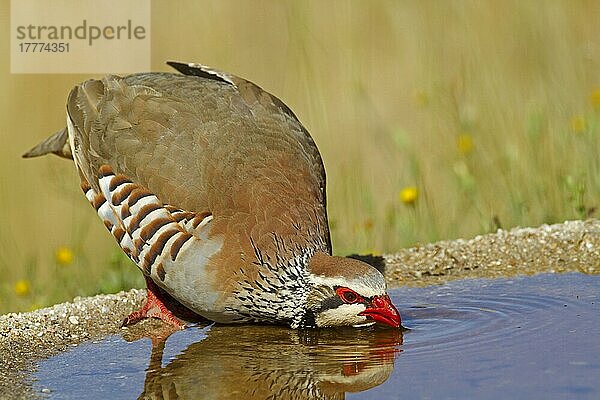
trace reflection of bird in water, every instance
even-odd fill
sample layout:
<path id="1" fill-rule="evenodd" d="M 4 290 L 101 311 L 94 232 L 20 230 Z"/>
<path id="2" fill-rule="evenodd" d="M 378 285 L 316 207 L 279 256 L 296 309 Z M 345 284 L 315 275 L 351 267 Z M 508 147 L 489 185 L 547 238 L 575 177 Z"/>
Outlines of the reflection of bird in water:
<path id="1" fill-rule="evenodd" d="M 169 62 L 179 73 L 140 73 L 122 77 L 109 75 L 99 80 L 88 80 L 73 88 L 67 102 L 67 126 L 28 152 L 25 156 L 32 157 L 52 153 L 74 160 L 84 193 L 122 249 L 144 274 L 148 287 L 148 299 L 144 307 L 126 318 L 127 325 L 148 317 L 156 317 L 178 327 L 184 326 L 173 314 L 172 304 L 179 303 L 205 318 L 223 323 L 267 322 L 299 328 L 334 326 L 364 326 L 377 322 L 399 328 L 401 317 L 387 295 L 385 279 L 375 268 L 358 260 L 332 256 L 326 208 L 325 169 L 314 141 L 295 115 L 282 101 L 245 79 L 196 64 Z"/>
<path id="2" fill-rule="evenodd" d="M 402 343 L 402 332 L 392 329 L 370 329 L 360 330 L 344 329 L 313 331 L 296 331 L 268 326 L 245 327 L 241 329 L 227 326 L 216 326 L 209 330 L 205 339 L 191 345 L 166 366 L 162 367 L 163 353 L 166 341 L 161 341 L 154 344 L 141 399 L 344 399 L 344 392 L 356 392 L 363 391 L 381 384 L 387 380 L 393 369 L 395 358 L 399 351 L 397 347 Z"/>

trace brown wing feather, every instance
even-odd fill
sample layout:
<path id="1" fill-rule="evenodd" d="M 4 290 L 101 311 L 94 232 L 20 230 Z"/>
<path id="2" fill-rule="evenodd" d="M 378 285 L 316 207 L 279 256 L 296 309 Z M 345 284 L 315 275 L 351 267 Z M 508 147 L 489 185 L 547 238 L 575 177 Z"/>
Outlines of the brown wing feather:
<path id="1" fill-rule="evenodd" d="M 100 80 L 88 81 L 72 90 L 67 107 L 74 129 L 75 158 L 91 186 L 96 185 L 98 168 L 104 164 L 110 165 L 115 171 L 146 187 L 164 202 L 185 210 L 196 212 L 210 211 L 219 217 L 235 217 L 232 223 L 239 224 L 244 218 L 253 220 L 246 225 L 257 235 L 264 236 L 274 227 L 265 224 L 252 224 L 254 220 L 275 219 L 281 227 L 311 219 L 329 244 L 329 233 L 326 225 L 325 206 L 325 174 L 319 153 L 311 137 L 289 109 L 280 101 L 253 84 L 240 78 L 233 77 L 234 84 L 202 77 L 163 73 L 145 73 L 124 77 L 108 76 Z"/>

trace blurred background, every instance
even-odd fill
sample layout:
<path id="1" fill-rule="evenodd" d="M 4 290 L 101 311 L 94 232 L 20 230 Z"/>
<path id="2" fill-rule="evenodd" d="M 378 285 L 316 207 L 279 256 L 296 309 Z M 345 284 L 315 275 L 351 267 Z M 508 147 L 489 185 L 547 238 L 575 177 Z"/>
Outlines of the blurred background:
<path id="1" fill-rule="evenodd" d="M 597 217 L 600 191 L 600 1 L 224 1 L 209 1 L 152 2 L 152 70 L 167 71 L 165 60 L 196 61 L 245 77 L 282 99 L 295 112 L 313 136 L 323 156 L 328 176 L 328 194 L 334 252 L 343 255 L 354 252 L 391 253 L 401 248 L 444 239 L 466 238 L 506 228 Z M 76 83 L 99 75 L 10 75 L 9 57 L 0 57 L 0 312 L 24 311 L 85 295 L 144 286 L 140 273 L 122 253 L 81 193 L 73 164 L 53 156 L 30 160 L 20 159 L 21 154 L 65 124 L 65 96 Z M 0 54 L 9 55 L 9 0 L 0 0 Z"/>

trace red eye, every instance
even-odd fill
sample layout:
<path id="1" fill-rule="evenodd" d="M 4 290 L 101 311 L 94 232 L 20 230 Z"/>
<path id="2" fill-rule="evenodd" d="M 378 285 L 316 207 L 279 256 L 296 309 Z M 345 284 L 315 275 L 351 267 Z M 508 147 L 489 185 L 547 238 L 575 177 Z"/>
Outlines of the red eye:
<path id="1" fill-rule="evenodd" d="M 339 297 L 345 302 L 350 304 L 355 303 L 359 300 L 360 300 L 360 296 L 357 293 L 350 289 L 341 287 L 341 288 L 336 289 L 336 292 Z"/>

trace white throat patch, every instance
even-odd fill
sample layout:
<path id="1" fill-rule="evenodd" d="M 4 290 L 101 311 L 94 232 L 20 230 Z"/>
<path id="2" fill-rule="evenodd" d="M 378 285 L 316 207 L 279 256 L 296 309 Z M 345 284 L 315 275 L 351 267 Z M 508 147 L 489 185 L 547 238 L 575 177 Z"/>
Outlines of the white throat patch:
<path id="1" fill-rule="evenodd" d="M 316 314 L 315 318 L 316 326 L 321 327 L 345 326 L 352 325 L 362 325 L 369 322 L 366 316 L 357 315 L 366 309 L 365 305 L 357 303 L 355 304 L 343 304 L 335 308 L 326 310 Z"/>

